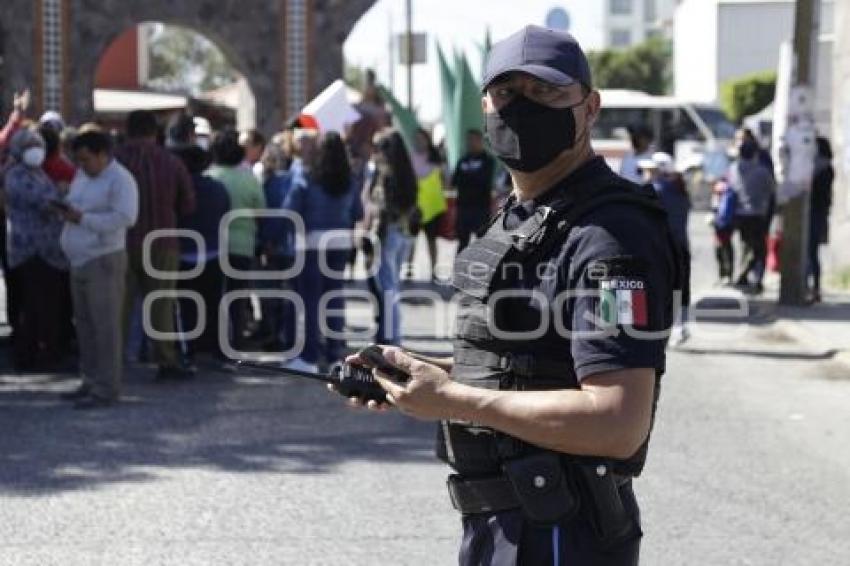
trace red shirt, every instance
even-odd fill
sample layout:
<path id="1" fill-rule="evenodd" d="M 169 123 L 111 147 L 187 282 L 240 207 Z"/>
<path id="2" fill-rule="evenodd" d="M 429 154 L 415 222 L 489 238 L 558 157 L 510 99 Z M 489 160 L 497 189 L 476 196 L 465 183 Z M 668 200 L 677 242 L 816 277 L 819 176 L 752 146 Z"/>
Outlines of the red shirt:
<path id="1" fill-rule="evenodd" d="M 139 213 L 137 222 L 127 233 L 127 250 L 141 250 L 143 241 L 146 235 L 155 230 L 177 228 L 177 217 L 192 213 L 195 209 L 195 193 L 191 178 L 182 161 L 170 152 L 150 141 L 131 140 L 116 149 L 115 156 L 133 175 L 138 185 L 139 199 Z M 154 249 L 178 250 L 178 241 L 174 238 L 157 238 L 154 243 Z"/>
<path id="2" fill-rule="evenodd" d="M 55 155 L 46 158 L 42 166 L 43 170 L 54 183 L 71 183 L 76 173 L 76 168 L 58 151 Z"/>

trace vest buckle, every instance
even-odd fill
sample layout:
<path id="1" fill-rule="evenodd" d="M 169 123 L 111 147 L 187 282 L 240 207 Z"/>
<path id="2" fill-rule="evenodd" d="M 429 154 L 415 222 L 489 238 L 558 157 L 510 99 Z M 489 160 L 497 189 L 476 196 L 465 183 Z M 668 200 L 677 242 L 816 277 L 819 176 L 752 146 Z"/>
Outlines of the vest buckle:
<path id="1" fill-rule="evenodd" d="M 511 356 L 509 363 L 509 370 L 517 376 L 527 378 L 533 376 L 533 361 L 532 356 L 526 355 L 520 355 L 516 356 Z"/>
<path id="2" fill-rule="evenodd" d="M 499 390 L 514 390 L 516 382 L 515 377 L 511 370 L 512 364 L 512 354 L 508 352 L 499 356 L 497 369 L 500 371 L 499 380 Z"/>

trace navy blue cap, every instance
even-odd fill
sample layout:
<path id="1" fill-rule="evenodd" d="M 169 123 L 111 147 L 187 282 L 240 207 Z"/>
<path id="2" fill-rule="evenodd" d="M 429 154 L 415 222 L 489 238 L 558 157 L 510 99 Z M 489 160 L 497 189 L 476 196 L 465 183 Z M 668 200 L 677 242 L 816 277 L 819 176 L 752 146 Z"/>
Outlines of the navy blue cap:
<path id="1" fill-rule="evenodd" d="M 579 44 L 571 34 L 533 25 L 529 25 L 518 32 L 494 44 L 488 55 L 482 82 L 483 91 L 499 76 L 512 71 L 519 71 L 527 73 L 547 82 L 561 86 L 567 86 L 578 82 L 590 88 L 592 84 L 590 67 L 586 57 Z"/>

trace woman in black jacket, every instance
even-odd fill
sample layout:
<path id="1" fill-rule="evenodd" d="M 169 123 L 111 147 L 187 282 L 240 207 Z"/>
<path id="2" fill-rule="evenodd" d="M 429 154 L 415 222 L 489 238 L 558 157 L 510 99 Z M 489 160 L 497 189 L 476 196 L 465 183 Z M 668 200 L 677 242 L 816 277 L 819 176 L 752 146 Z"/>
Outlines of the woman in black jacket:
<path id="1" fill-rule="evenodd" d="M 809 253 L 809 275 L 811 279 L 811 302 L 820 302 L 821 298 L 820 284 L 821 274 L 821 269 L 819 257 L 819 246 L 828 242 L 828 221 L 832 200 L 832 190 L 835 174 L 831 163 L 833 155 L 829 141 L 823 137 L 817 137 L 817 151 L 812 188 L 810 210 Z"/>

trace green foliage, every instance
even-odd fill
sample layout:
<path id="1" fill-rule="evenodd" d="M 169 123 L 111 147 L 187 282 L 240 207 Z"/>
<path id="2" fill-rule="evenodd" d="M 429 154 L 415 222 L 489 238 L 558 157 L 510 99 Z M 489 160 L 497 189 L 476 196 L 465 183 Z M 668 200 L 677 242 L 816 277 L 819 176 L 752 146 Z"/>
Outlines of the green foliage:
<path id="1" fill-rule="evenodd" d="M 350 64 L 346 63 L 344 69 L 344 82 L 351 88 L 362 91 L 367 86 L 367 70 L 361 67 L 354 66 Z"/>
<path id="2" fill-rule="evenodd" d="M 238 75 L 218 47 L 201 35 L 187 28 L 165 25 L 155 25 L 149 38 L 149 78 L 147 86 L 168 91 L 187 91 L 194 94 L 224 86 L 237 80 Z"/>
<path id="3" fill-rule="evenodd" d="M 670 72 L 672 56 L 670 43 L 660 38 L 651 38 L 646 41 L 627 49 L 610 49 L 587 53 L 593 76 L 595 88 L 639 90 L 651 94 L 659 95 L 667 93 L 670 85 Z"/>
<path id="4" fill-rule="evenodd" d="M 738 124 L 744 117 L 757 113 L 773 101 L 775 95 L 776 81 L 776 73 L 770 71 L 752 74 L 724 82 L 721 86 L 721 105 L 726 114 Z"/>

